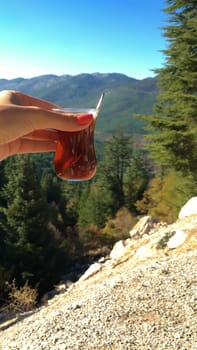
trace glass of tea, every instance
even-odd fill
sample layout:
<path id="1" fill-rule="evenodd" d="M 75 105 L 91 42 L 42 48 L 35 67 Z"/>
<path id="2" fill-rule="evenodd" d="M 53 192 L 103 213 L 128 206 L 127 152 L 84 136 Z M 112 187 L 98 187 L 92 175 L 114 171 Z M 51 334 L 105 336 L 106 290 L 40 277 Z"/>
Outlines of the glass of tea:
<path id="1" fill-rule="evenodd" d="M 57 176 L 64 180 L 77 181 L 82 181 L 91 179 L 95 175 L 96 171 L 96 154 L 94 144 L 94 131 L 97 117 L 100 111 L 104 95 L 102 94 L 96 107 L 96 108 L 87 109 L 69 108 L 58 110 L 59 111 L 70 113 L 78 115 L 83 114 L 92 114 L 94 118 L 93 122 L 86 128 L 84 130 L 72 132 L 58 131 L 59 135 L 59 140 L 57 144 L 56 152 L 54 158 L 54 166 Z"/>

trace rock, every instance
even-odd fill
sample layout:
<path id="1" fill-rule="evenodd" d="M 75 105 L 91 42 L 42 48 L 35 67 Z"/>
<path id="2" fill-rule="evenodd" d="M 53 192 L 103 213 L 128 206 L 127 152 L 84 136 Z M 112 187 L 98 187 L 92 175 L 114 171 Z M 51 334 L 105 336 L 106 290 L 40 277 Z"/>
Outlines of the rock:
<path id="1" fill-rule="evenodd" d="M 131 239 L 132 238 L 137 238 L 141 237 L 146 234 L 149 234 L 152 229 L 154 228 L 157 223 L 157 221 L 150 216 L 145 216 L 141 218 L 130 232 Z"/>
<path id="2" fill-rule="evenodd" d="M 189 200 L 188 201 L 181 209 L 179 213 L 178 217 L 181 218 L 192 215 L 197 214 L 197 196 L 195 197 L 193 197 Z"/>
<path id="3" fill-rule="evenodd" d="M 139 248 L 138 249 L 136 252 L 136 256 L 139 258 L 148 258 L 153 256 L 154 252 L 154 251 L 151 245 L 150 244 L 146 244 L 148 245 L 145 245 Z"/>
<path id="4" fill-rule="evenodd" d="M 116 242 L 110 254 L 110 258 L 113 260 L 117 260 L 124 254 L 125 246 L 125 242 L 123 240 L 119 240 L 121 241 Z"/>
<path id="5" fill-rule="evenodd" d="M 100 263 L 105 263 L 106 259 L 105 257 L 101 257 L 98 261 Z"/>
<path id="6" fill-rule="evenodd" d="M 65 283 L 61 283 L 63 284 L 59 284 L 55 286 L 55 290 L 59 293 L 64 293 L 66 291 L 66 287 L 67 288 Z"/>
<path id="7" fill-rule="evenodd" d="M 101 264 L 97 262 L 97 263 L 92 264 L 80 278 L 79 280 L 82 281 L 87 279 L 95 274 L 99 271 L 100 271 L 102 266 Z"/>
<path id="8" fill-rule="evenodd" d="M 187 235 L 183 230 L 179 229 L 177 229 L 175 234 L 171 237 L 167 243 L 167 247 L 170 249 L 173 249 L 183 244 L 185 241 L 187 237 Z"/>

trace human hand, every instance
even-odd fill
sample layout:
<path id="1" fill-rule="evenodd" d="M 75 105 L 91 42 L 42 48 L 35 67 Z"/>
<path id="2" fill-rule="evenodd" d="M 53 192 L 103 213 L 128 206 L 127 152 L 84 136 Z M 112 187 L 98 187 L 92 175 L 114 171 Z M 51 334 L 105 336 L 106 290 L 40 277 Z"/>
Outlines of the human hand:
<path id="1" fill-rule="evenodd" d="M 26 153 L 49 152 L 53 152 L 56 150 L 56 146 L 59 139 L 57 130 L 66 131 L 78 131 L 86 128 L 93 120 L 93 116 L 90 114 L 86 114 L 75 116 L 71 114 L 59 112 L 35 106 L 25 106 L 9 104 L 9 105 L 0 105 L 0 161 L 12 155 Z"/>

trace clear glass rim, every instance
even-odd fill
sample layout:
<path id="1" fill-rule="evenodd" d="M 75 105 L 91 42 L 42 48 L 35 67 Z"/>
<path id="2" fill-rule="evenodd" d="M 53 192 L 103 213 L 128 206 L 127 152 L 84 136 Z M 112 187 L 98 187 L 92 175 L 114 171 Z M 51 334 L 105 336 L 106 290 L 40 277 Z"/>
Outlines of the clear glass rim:
<path id="1" fill-rule="evenodd" d="M 102 93 L 97 105 L 96 108 L 64 108 L 60 109 L 56 108 L 52 110 L 56 112 L 68 113 L 81 114 L 79 113 L 89 114 L 93 114 L 93 115 L 95 119 L 98 115 L 100 111 L 104 96 L 104 93 Z"/>
<path id="2" fill-rule="evenodd" d="M 96 109 L 94 108 L 63 108 L 61 109 L 53 109 L 54 111 L 58 111 L 72 113 L 95 113 L 96 111 Z"/>

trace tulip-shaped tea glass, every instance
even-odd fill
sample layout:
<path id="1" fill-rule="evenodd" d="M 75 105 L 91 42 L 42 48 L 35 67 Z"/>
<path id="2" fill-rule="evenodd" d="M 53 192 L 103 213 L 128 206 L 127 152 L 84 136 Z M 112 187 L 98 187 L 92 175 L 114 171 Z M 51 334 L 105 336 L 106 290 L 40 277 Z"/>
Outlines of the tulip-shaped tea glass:
<path id="1" fill-rule="evenodd" d="M 96 171 L 96 155 L 94 145 L 94 131 L 97 117 L 100 111 L 104 95 L 102 94 L 96 107 L 97 108 L 86 109 L 70 108 L 66 108 L 58 111 L 76 114 L 76 115 L 85 114 L 92 114 L 94 118 L 93 122 L 85 129 L 80 131 L 72 132 L 68 132 L 58 131 L 59 135 L 59 140 L 57 146 L 56 153 L 54 159 L 54 167 L 57 174 L 60 178 L 64 180 L 77 181 L 89 180 L 95 175 Z"/>

